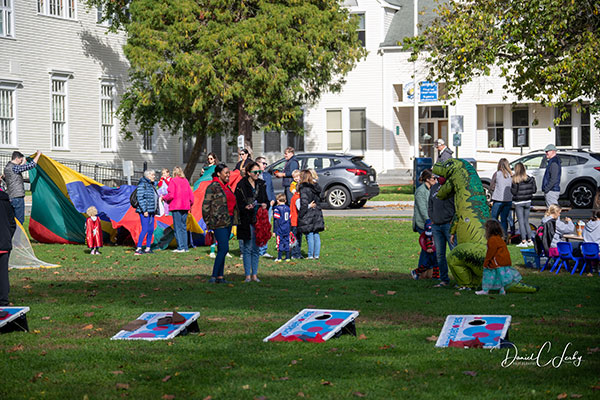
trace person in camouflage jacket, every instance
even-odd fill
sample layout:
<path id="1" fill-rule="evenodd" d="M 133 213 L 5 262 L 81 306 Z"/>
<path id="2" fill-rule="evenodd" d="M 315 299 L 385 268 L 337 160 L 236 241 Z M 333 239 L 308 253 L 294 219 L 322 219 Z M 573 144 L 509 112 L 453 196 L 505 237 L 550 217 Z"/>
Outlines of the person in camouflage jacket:
<path id="1" fill-rule="evenodd" d="M 209 283 L 229 283 L 223 278 L 225 258 L 229 250 L 229 240 L 233 223 L 237 222 L 237 215 L 236 198 L 228 184 L 230 175 L 230 171 L 226 165 L 222 163 L 216 166 L 213 175 L 213 180 L 207 188 L 202 206 L 202 215 L 208 229 L 213 230 L 218 249 Z"/>

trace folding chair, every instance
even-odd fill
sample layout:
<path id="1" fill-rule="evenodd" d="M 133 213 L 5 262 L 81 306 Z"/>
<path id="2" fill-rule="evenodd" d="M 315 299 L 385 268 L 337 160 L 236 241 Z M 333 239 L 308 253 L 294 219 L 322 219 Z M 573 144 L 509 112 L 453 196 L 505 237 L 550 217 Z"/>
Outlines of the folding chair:
<path id="1" fill-rule="evenodd" d="M 559 257 L 556 261 L 550 272 L 552 272 L 556 269 L 555 273 L 558 274 L 563 265 L 568 272 L 568 261 L 572 260 L 576 262 L 573 269 L 576 269 L 581 259 L 580 257 L 575 257 L 572 253 L 573 250 L 571 242 L 557 242 L 557 248 L 559 253 Z"/>
<path id="2" fill-rule="evenodd" d="M 589 261 L 595 260 L 599 261 L 597 265 L 600 265 L 600 257 L 599 255 L 600 251 L 600 247 L 598 243 L 592 242 L 583 242 L 580 247 L 582 254 L 583 264 L 581 269 L 580 276 L 582 275 L 584 271 L 586 266 L 590 265 L 590 272 L 592 268 Z M 574 271 L 573 269 L 572 275 Z"/>

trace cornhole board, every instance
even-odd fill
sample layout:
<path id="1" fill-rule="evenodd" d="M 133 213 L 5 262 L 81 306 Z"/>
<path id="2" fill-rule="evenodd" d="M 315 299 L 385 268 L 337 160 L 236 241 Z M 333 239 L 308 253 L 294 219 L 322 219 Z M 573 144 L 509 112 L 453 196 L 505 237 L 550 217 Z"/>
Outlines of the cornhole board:
<path id="1" fill-rule="evenodd" d="M 15 331 L 28 331 L 28 325 L 26 317 L 26 313 L 30 311 L 30 307 L 0 307 L 0 311 L 5 311 L 9 313 L 5 316 L 0 318 L 0 333 L 7 333 Z"/>
<path id="2" fill-rule="evenodd" d="M 265 342 L 273 341 L 294 341 L 323 342 L 333 337 L 338 337 L 343 334 L 350 334 L 356 336 L 356 330 L 354 321 L 359 315 L 359 311 L 345 310 L 315 309 L 304 309 L 295 316 L 270 335 L 262 340 Z"/>
<path id="3" fill-rule="evenodd" d="M 128 331 L 122 330 L 111 338 L 111 340 L 147 340 L 151 341 L 158 340 L 166 340 L 171 339 L 181 334 L 185 334 L 199 331 L 197 320 L 200 314 L 199 312 L 179 312 L 186 320 L 181 323 L 158 326 L 157 321 L 163 317 L 172 316 L 172 312 L 146 312 L 137 318 L 148 322 L 143 326 L 134 331 Z"/>
<path id="4" fill-rule="evenodd" d="M 500 348 L 502 340 L 507 339 L 507 335 L 511 320 L 511 315 L 448 315 L 447 318 L 436 343 L 436 347 L 448 347 L 450 340 L 455 341 L 467 341 L 477 339 L 484 344 L 483 348 Z"/>

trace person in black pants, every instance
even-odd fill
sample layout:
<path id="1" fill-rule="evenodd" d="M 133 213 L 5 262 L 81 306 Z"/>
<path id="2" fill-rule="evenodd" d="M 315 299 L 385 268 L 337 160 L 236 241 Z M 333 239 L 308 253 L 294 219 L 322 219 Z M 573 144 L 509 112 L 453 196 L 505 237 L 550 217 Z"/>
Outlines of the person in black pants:
<path id="1" fill-rule="evenodd" d="M 0 190 L 0 306 L 9 306 L 9 282 L 8 269 L 10 253 L 12 249 L 12 238 L 16 228 L 15 215 L 14 210 L 10 202 L 8 194 L 5 192 Z"/>
<path id="2" fill-rule="evenodd" d="M 291 198 L 293 194 L 290 190 L 290 186 L 293 180 L 292 171 L 299 169 L 299 163 L 295 155 L 295 149 L 292 147 L 287 147 L 284 152 L 284 157 L 286 161 L 283 172 L 276 172 L 275 176 L 282 179 L 282 183 L 286 197 L 286 203 L 289 207 Z"/>

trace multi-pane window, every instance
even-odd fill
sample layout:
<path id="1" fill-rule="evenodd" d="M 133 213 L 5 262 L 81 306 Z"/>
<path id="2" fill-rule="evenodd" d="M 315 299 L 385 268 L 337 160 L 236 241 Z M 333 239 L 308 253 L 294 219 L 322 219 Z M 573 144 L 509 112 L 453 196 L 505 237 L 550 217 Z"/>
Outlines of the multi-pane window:
<path id="1" fill-rule="evenodd" d="M 14 101 L 15 91 L 11 89 L 0 89 L 0 146 L 11 145 L 15 145 L 13 137 L 15 128 L 15 112 Z"/>
<path id="2" fill-rule="evenodd" d="M 67 97 L 67 81 L 62 79 L 57 79 L 53 78 L 51 82 L 52 116 L 52 148 L 63 149 L 67 147 Z"/>
<path id="3" fill-rule="evenodd" d="M 358 17 L 359 26 L 358 24 L 357 32 L 359 41 L 361 42 L 363 47 L 366 46 L 366 37 L 365 18 L 365 14 L 363 13 L 356 13 L 358 14 L 353 14 Z"/>
<path id="4" fill-rule="evenodd" d="M 327 150 L 342 150 L 342 110 L 327 110 L 326 124 L 327 138 Z"/>
<path id="5" fill-rule="evenodd" d="M 153 145 L 154 135 L 152 130 L 147 130 L 143 132 L 142 143 L 142 147 L 143 151 L 148 152 L 153 152 Z"/>
<path id="6" fill-rule="evenodd" d="M 529 147 L 529 113 L 528 108 L 519 108 L 512 111 L 513 142 L 513 147 Z"/>
<path id="7" fill-rule="evenodd" d="M 589 105 L 587 105 L 582 107 L 581 112 L 581 147 L 588 147 L 591 145 L 590 134 L 590 118 Z"/>
<path id="8" fill-rule="evenodd" d="M 503 107 L 487 107 L 487 119 L 488 141 L 488 147 L 492 148 L 497 147 L 504 147 L 504 138 Z"/>
<path id="9" fill-rule="evenodd" d="M 281 153 L 281 133 L 278 131 L 265 131 L 264 134 L 264 152 L 276 152 Z"/>
<path id="10" fill-rule="evenodd" d="M 561 121 L 555 125 L 555 136 L 556 146 L 572 146 L 572 117 L 571 119 L 572 110 L 570 106 L 564 111 L 569 114 L 563 118 L 559 109 L 555 109 L 555 119 L 561 118 Z"/>
<path id="11" fill-rule="evenodd" d="M 63 18 L 72 19 L 76 19 L 76 0 L 37 0 L 37 9 L 40 14 Z"/>
<path id="12" fill-rule="evenodd" d="M 13 0 L 0 0 L 0 37 L 14 37 L 13 18 L 14 15 L 13 10 Z"/>
<path id="13" fill-rule="evenodd" d="M 362 109 L 357 110 L 350 110 L 350 144 L 351 150 L 366 150 L 366 110 Z"/>
<path id="14" fill-rule="evenodd" d="M 113 150 L 114 146 L 115 136 L 114 113 L 114 86 L 111 84 L 103 83 L 101 86 L 101 150 Z"/>

